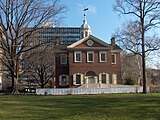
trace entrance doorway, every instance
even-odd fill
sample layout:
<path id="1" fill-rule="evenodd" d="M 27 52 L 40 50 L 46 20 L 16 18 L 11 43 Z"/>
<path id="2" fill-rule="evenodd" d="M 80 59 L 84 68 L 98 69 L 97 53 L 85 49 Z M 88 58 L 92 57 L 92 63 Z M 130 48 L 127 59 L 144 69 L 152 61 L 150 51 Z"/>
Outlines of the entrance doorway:
<path id="1" fill-rule="evenodd" d="M 86 73 L 85 82 L 89 88 L 89 86 L 92 86 L 98 82 L 97 80 L 97 76 L 95 72 L 93 71 L 89 71 Z"/>
<path id="2" fill-rule="evenodd" d="M 88 76 L 88 82 L 89 84 L 93 84 L 97 82 L 96 81 L 95 77 L 91 76 Z"/>

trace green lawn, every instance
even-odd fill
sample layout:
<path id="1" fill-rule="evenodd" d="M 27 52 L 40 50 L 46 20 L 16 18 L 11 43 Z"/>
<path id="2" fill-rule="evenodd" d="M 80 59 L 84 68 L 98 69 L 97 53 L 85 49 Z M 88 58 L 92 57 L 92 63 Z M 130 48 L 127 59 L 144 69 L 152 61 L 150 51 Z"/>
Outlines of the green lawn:
<path id="1" fill-rule="evenodd" d="M 0 96 L 0 120 L 160 120 L 160 94 L 146 94 L 148 95 L 142 94 L 107 94 L 103 95 L 80 95 L 58 96 L 10 96 L 8 95 Z"/>

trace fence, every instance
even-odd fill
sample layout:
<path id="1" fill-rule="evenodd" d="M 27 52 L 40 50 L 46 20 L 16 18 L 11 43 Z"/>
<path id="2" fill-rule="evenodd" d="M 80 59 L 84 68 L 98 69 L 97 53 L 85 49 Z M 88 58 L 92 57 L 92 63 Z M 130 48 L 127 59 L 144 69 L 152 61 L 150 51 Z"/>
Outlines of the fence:
<path id="1" fill-rule="evenodd" d="M 52 88 L 38 89 L 36 89 L 36 94 L 39 95 L 62 95 L 77 94 L 100 94 L 115 93 L 139 93 L 143 91 L 143 87 L 139 86 L 123 86 L 121 87 L 117 87 L 101 88 L 62 88 L 64 89 L 60 88 L 54 88 L 56 89 Z"/>

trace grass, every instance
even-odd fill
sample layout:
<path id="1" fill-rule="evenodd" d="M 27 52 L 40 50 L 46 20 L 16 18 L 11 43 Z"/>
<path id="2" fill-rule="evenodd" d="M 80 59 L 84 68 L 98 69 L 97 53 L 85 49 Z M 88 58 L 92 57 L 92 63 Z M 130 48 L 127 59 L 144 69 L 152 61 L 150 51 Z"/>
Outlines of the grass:
<path id="1" fill-rule="evenodd" d="M 19 96 L 12 96 L 8 95 L 0 96 L 0 120 L 159 120 L 160 118 L 160 94 L 106 94 L 104 95 L 80 95 L 58 96 L 27 96 L 23 95 Z"/>

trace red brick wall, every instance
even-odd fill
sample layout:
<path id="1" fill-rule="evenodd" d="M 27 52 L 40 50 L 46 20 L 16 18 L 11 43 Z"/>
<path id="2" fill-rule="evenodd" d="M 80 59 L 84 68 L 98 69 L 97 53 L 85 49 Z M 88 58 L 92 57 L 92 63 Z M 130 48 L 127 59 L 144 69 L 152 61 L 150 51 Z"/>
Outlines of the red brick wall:
<path id="1" fill-rule="evenodd" d="M 98 76 L 99 74 L 104 72 L 109 74 L 110 80 L 112 80 L 112 73 L 117 74 L 117 81 L 118 79 L 117 83 L 120 84 L 122 83 L 121 76 L 121 69 L 120 56 L 119 52 L 117 55 L 116 53 L 116 64 L 111 64 L 111 51 L 107 51 L 107 62 L 99 62 L 99 52 L 98 50 L 94 51 L 94 62 L 92 63 L 88 63 L 87 60 L 87 52 L 86 50 L 82 50 L 82 62 L 79 63 L 75 62 L 74 61 L 74 51 L 69 51 L 69 66 L 70 70 L 69 68 L 70 79 L 72 79 L 72 75 L 75 73 L 81 73 L 85 75 L 88 71 L 94 71 Z M 110 82 L 111 84 L 111 81 Z"/>

